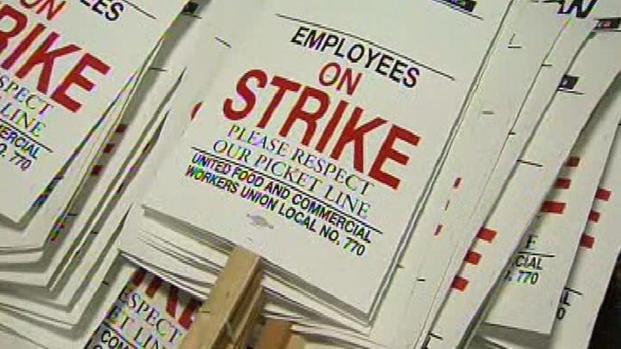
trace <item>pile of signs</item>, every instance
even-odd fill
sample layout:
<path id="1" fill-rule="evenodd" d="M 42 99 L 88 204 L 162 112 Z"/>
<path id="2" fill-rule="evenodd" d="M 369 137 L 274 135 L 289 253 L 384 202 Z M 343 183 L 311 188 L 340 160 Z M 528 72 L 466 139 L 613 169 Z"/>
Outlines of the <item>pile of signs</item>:
<path id="1" fill-rule="evenodd" d="M 125 1 L 7 0 L 0 7 L 0 193 L 0 346 L 20 348 L 178 347 L 235 246 L 241 246 L 263 257 L 267 298 L 263 317 L 290 321 L 294 331 L 328 347 L 393 348 L 586 348 L 621 245 L 621 237 L 613 231 L 621 222 L 621 199 L 621 130 L 621 4 L 616 0 L 500 0 L 484 2 L 469 0 L 358 1 L 214 0 Z"/>

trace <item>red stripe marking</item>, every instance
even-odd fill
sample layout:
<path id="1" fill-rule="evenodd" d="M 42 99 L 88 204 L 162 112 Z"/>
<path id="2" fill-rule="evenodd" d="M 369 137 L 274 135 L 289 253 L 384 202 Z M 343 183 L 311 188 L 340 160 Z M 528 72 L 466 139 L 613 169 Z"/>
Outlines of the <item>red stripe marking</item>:
<path id="1" fill-rule="evenodd" d="M 588 217 L 588 220 L 592 222 L 598 222 L 600 218 L 600 213 L 596 211 L 592 210 L 591 210 Z"/>
<path id="2" fill-rule="evenodd" d="M 477 238 L 484 240 L 491 243 L 494 239 L 496 237 L 497 233 L 495 230 L 485 228 L 481 228 L 477 235 Z"/>
<path id="3" fill-rule="evenodd" d="M 95 176 L 99 176 L 101 173 L 103 169 L 103 166 L 101 165 L 97 165 L 93 167 L 91 171 L 91 175 Z"/>
<path id="4" fill-rule="evenodd" d="M 588 249 L 592 249 L 594 245 L 595 239 L 594 237 L 586 235 L 582 235 L 580 242 L 580 246 Z"/>
<path id="5" fill-rule="evenodd" d="M 143 269 L 138 269 L 134 274 L 131 281 L 135 286 L 139 286 L 142 282 L 144 279 L 146 275 L 146 271 Z"/>
<path id="6" fill-rule="evenodd" d="M 555 183 L 554 188 L 557 189 L 569 189 L 571 184 L 571 180 L 570 179 L 562 178 L 558 178 Z"/>
<path id="7" fill-rule="evenodd" d="M 116 129 L 115 132 L 116 133 L 124 133 L 126 130 L 128 125 L 126 124 L 119 124 Z"/>
<path id="8" fill-rule="evenodd" d="M 439 235 L 443 228 L 443 226 L 444 225 L 440 224 L 439 225 L 438 224 L 434 233 L 434 237 L 435 236 Z"/>
<path id="9" fill-rule="evenodd" d="M 596 199 L 600 200 L 607 201 L 609 200 L 611 195 L 611 191 L 602 188 L 598 188 L 597 192 L 596 193 Z"/>
<path id="10" fill-rule="evenodd" d="M 453 281 L 451 286 L 452 288 L 462 292 L 467 288 L 469 281 L 466 279 L 460 276 L 456 276 Z"/>
<path id="11" fill-rule="evenodd" d="M 476 252 L 472 251 L 468 251 L 464 260 L 466 262 L 470 264 L 477 265 L 478 265 L 482 257 L 482 255 Z"/>
<path id="12" fill-rule="evenodd" d="M 546 213 L 563 214 L 564 211 L 566 206 L 566 203 L 551 201 L 545 201 L 542 206 L 541 209 L 542 212 Z"/>
<path id="13" fill-rule="evenodd" d="M 194 314 L 201 304 L 198 300 L 194 299 L 191 299 L 182 313 L 178 321 L 181 326 L 187 330 L 191 327 L 193 321 L 192 318 L 193 314 Z"/>
<path id="14" fill-rule="evenodd" d="M 166 305 L 166 311 L 171 317 L 175 318 L 176 316 L 176 312 L 178 301 L 178 289 L 174 285 L 170 285 L 169 289 L 169 293 Z"/>
<path id="15" fill-rule="evenodd" d="M 111 153 L 114 149 L 115 148 L 115 144 L 113 143 L 107 143 L 103 151 L 103 153 L 107 154 Z"/>
<path id="16" fill-rule="evenodd" d="M 152 298 L 157 290 L 159 289 L 162 284 L 162 279 L 161 279 L 157 276 L 154 275 L 146 291 L 146 295 Z"/>
<path id="17" fill-rule="evenodd" d="M 453 187 L 455 189 L 459 188 L 459 187 L 461 183 L 462 179 L 461 177 L 457 177 L 454 182 Z"/>
<path id="18" fill-rule="evenodd" d="M 570 167 L 576 167 L 578 166 L 580 162 L 580 158 L 578 157 L 573 156 L 569 157 L 565 165 L 565 166 Z"/>
<path id="19" fill-rule="evenodd" d="M 200 110 L 202 106 L 202 102 L 198 102 L 193 108 L 191 112 L 191 120 L 194 120 L 196 116 Z"/>

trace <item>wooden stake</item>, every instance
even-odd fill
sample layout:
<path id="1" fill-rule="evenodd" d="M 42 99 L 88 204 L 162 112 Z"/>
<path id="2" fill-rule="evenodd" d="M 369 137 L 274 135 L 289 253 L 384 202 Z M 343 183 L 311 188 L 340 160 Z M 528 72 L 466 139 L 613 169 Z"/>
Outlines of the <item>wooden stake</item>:
<path id="1" fill-rule="evenodd" d="M 281 320 L 276 320 L 268 319 L 262 330 L 258 343 L 255 347 L 255 349 L 285 349 L 287 346 L 291 337 L 291 325 L 289 322 Z"/>
<path id="2" fill-rule="evenodd" d="M 260 258 L 256 255 L 240 247 L 236 247 L 231 254 L 216 283 L 208 299 L 198 311 L 193 325 L 181 344 L 181 349 L 207 349 L 242 348 L 246 344 L 246 339 L 261 311 L 263 298 L 261 285 L 262 273 Z"/>
<path id="3" fill-rule="evenodd" d="M 307 343 L 305 339 L 302 336 L 294 334 L 295 335 L 292 335 L 285 349 L 303 349 L 305 348 Z"/>
<path id="4" fill-rule="evenodd" d="M 238 324 L 233 327 L 235 332 L 233 332 L 229 342 L 225 347 L 227 349 L 247 349 L 247 341 L 260 317 L 264 302 L 262 288 L 258 287 L 253 294 L 248 297 L 246 302 L 240 306 L 240 315 L 234 322 Z"/>

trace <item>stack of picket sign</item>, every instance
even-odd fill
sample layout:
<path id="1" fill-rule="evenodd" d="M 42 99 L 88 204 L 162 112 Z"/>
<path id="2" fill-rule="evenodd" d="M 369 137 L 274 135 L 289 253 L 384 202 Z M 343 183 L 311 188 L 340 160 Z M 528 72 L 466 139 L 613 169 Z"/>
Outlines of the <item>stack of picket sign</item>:
<path id="1" fill-rule="evenodd" d="M 617 138 L 621 112 L 621 4 L 616 0 L 501 0 L 481 2 L 471 0 L 355 1 L 232 0 L 71 2 L 7 0 L 0 7 L 0 194 L 0 347 L 100 348 L 105 347 L 175 348 L 180 344 L 201 301 L 207 297 L 234 246 L 242 246 L 265 258 L 267 302 L 263 316 L 292 322 L 294 331 L 319 342 L 308 347 L 417 348 L 586 348 L 621 245 L 621 237 L 613 231 L 621 222 L 621 132 Z"/>

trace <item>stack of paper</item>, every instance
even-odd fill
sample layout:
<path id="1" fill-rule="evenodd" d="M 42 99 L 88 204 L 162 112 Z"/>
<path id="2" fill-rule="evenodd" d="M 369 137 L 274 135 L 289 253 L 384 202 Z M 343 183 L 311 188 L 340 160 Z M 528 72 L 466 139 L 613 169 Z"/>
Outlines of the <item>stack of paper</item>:
<path id="1" fill-rule="evenodd" d="M 157 108 L 180 75 L 180 70 L 167 78 L 157 78 L 165 47 L 160 48 L 159 42 L 185 4 L 182 0 L 156 3 L 142 1 L 106 3 L 57 1 L 7 1 L 0 5 L 2 78 L 0 129 L 0 212 L 0 241 L 0 327 L 41 345 L 53 347 L 80 347 L 103 316 L 103 312 L 116 297 L 134 268 L 118 257 L 117 242 L 119 224 L 126 212 L 120 212 L 114 218 L 109 211 L 118 187 L 141 152 L 141 145 L 160 123 L 155 117 Z M 139 102 L 153 93 L 150 107 Z M 137 87 L 149 84 L 155 91 Z"/>
<path id="2" fill-rule="evenodd" d="M 291 321 L 295 332 L 320 340 L 323 347 L 400 348 L 586 348 L 621 244 L 613 233 L 618 173 L 621 169 L 621 138 L 617 137 L 621 114 L 621 5 L 616 0 L 552 1 L 510 0 L 488 1 L 417 0 L 408 2 L 244 0 L 117 2 L 104 5 L 50 1 L 33 4 L 16 0 L 0 7 L 0 64 L 6 73 L 0 80 L 5 105 L 0 111 L 0 184 L 8 195 L 0 197 L 0 319 L 5 341 L 51 347 L 177 347 L 190 326 L 193 314 L 209 293 L 234 246 L 241 246 L 263 257 L 266 273 L 263 283 L 268 296 L 263 316 Z M 85 17 L 93 27 L 82 31 Z"/>

